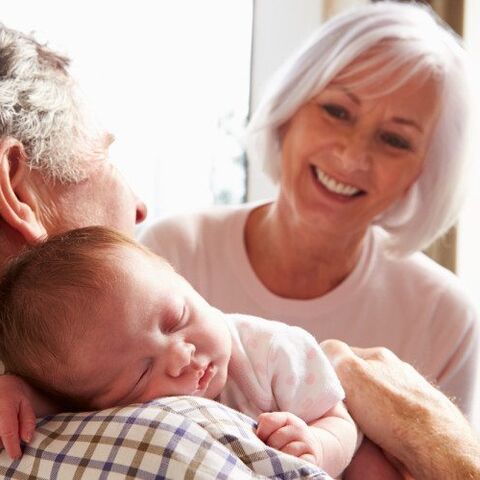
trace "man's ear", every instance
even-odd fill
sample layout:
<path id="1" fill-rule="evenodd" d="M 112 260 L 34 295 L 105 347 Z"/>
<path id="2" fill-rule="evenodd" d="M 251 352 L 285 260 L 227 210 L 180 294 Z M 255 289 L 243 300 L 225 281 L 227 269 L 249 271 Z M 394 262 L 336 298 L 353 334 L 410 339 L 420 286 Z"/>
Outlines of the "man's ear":
<path id="1" fill-rule="evenodd" d="M 0 140 L 0 214 L 2 218 L 9 226 L 23 237 L 27 243 L 31 244 L 36 242 L 46 234 L 46 230 L 40 218 L 38 218 L 37 197 L 34 193 L 30 181 L 30 170 L 26 162 L 26 156 L 22 144 L 14 138 L 8 137 Z"/>

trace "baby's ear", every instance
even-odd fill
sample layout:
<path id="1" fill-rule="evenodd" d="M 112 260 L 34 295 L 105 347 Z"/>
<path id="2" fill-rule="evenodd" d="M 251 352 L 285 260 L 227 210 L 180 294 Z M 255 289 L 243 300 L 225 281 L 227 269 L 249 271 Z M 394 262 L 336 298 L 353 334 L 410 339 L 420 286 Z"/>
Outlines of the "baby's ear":
<path id="1" fill-rule="evenodd" d="M 0 140 L 0 214 L 2 218 L 11 228 L 22 236 L 27 243 L 33 244 L 46 235 L 46 229 L 37 214 L 38 210 L 37 199 L 30 182 L 31 176 L 31 171 L 26 161 L 27 159 L 22 143 L 10 136 Z"/>

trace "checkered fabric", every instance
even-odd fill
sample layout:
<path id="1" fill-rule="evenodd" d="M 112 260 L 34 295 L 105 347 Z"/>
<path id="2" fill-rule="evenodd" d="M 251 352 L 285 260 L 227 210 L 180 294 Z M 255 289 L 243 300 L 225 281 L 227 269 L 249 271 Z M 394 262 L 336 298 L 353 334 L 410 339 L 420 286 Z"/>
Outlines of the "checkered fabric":
<path id="1" fill-rule="evenodd" d="M 327 475 L 312 465 L 266 446 L 257 438 L 253 430 L 254 422 L 249 417 L 208 399 L 181 396 L 164 398 L 145 404 L 105 410 L 100 412 L 62 414 L 42 419 L 38 422 L 35 437 L 29 445 L 24 447 L 24 454 L 20 460 L 12 461 L 3 451 L 0 455 L 0 478 L 17 480 L 140 479 L 259 479 L 263 478 L 280 479 L 305 479 L 332 480 Z"/>

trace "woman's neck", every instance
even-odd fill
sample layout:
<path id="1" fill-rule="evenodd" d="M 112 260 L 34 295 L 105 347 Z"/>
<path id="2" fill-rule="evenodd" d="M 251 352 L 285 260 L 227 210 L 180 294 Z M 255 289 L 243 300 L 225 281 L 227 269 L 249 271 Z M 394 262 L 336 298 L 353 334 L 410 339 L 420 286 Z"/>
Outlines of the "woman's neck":
<path id="1" fill-rule="evenodd" d="M 338 286 L 355 268 L 362 250 L 364 234 L 347 236 L 332 235 L 307 225 L 301 225 L 300 220 L 280 207 L 278 202 L 259 207 L 251 212 L 246 223 L 244 237 L 247 252 L 251 265 L 257 276 L 267 289 L 278 296 L 295 299 L 310 299 L 322 296 Z"/>

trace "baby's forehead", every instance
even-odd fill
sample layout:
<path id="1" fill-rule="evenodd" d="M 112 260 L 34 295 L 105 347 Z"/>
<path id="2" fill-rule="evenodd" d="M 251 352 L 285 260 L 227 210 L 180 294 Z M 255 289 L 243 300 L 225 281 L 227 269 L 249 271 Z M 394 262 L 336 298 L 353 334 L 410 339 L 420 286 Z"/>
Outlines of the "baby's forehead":
<path id="1" fill-rule="evenodd" d="M 172 268 L 164 258 L 157 255 L 142 245 L 134 243 L 135 244 L 123 244 L 112 247 L 108 250 L 107 255 L 110 261 L 114 261 L 117 267 L 131 269 L 134 265 L 136 266 L 141 264 L 154 266 L 158 268 L 166 268 L 170 269 Z M 108 264 L 106 261 L 106 267 Z"/>

